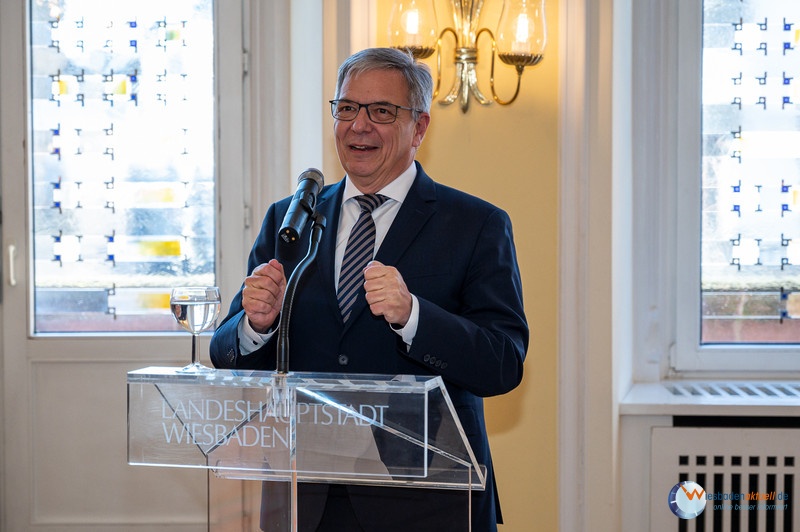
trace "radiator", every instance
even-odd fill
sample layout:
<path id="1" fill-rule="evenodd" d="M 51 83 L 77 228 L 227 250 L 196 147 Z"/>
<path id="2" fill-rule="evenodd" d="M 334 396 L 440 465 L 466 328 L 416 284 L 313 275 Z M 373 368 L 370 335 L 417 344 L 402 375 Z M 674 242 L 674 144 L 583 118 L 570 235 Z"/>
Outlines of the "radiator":
<path id="1" fill-rule="evenodd" d="M 800 532 L 800 509 L 795 487 L 800 480 L 800 428 L 752 428 L 752 417 L 748 427 L 738 426 L 713 427 L 693 426 L 653 427 L 651 433 L 650 532 L 674 531 L 679 532 Z M 680 518 L 670 509 L 669 500 L 671 489 L 681 481 L 692 481 L 701 486 L 706 500 L 705 508 L 700 515 L 691 519 Z M 736 424 L 736 418 L 727 418 L 724 425 Z"/>

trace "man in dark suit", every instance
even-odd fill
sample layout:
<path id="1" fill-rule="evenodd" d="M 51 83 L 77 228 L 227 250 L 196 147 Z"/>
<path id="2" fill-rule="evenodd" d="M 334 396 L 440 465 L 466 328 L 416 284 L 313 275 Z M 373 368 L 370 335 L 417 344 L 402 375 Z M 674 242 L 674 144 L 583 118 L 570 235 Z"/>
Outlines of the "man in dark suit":
<path id="1" fill-rule="evenodd" d="M 294 300 L 289 335 L 291 371 L 441 375 L 478 462 L 487 467 L 487 490 L 474 492 L 472 503 L 473 531 L 493 531 L 501 520 L 481 398 L 506 393 L 520 384 L 528 341 L 528 329 L 522 303 L 522 289 L 509 217 L 505 212 L 480 199 L 434 182 L 414 159 L 429 124 L 433 85 L 429 69 L 407 54 L 393 49 L 371 49 L 356 53 L 340 66 L 333 108 L 337 151 L 347 178 L 320 191 L 316 208 L 327 220 L 316 261 L 307 269 Z M 299 243 L 286 244 L 277 234 L 289 205 L 289 198 L 270 206 L 248 260 L 248 275 L 211 342 L 211 358 L 216 367 L 275 370 L 275 332 L 288 277 L 308 250 L 310 229 L 306 228 Z M 299 486 L 299 530 L 438 531 L 453 530 L 453 515 L 465 509 L 465 493 L 443 490 L 312 484 Z M 375 245 L 374 260 L 350 273 L 349 235 L 364 212 L 374 208 L 371 215 Z M 349 289 L 345 278 L 353 276 L 351 300 L 338 301 Z M 361 195 L 372 195 L 369 208 L 362 207 Z"/>

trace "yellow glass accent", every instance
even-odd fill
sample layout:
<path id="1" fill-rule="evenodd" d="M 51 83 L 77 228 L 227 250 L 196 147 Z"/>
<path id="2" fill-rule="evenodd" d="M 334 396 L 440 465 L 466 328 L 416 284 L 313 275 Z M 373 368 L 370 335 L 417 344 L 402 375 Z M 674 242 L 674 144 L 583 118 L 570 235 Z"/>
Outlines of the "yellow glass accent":
<path id="1" fill-rule="evenodd" d="M 142 189 L 136 190 L 136 201 L 140 203 L 150 204 L 155 203 L 172 203 L 176 201 L 176 196 L 174 188 L 165 187 L 160 188 L 148 189 Z"/>
<path id="2" fill-rule="evenodd" d="M 154 309 L 168 309 L 170 306 L 170 293 L 141 293 L 137 295 L 137 301 L 141 308 Z"/>
<path id="3" fill-rule="evenodd" d="M 179 256 L 181 253 L 180 241 L 174 240 L 167 241 L 139 241 L 139 251 L 142 256 Z"/>

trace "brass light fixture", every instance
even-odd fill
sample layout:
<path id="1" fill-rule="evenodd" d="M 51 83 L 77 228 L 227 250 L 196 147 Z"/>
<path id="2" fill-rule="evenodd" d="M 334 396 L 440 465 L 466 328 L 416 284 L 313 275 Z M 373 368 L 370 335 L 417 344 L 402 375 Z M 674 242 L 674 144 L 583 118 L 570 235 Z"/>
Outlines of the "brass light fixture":
<path id="1" fill-rule="evenodd" d="M 437 55 L 436 87 L 434 97 L 438 96 L 441 80 L 441 56 L 442 40 L 448 32 L 455 38 L 455 57 L 456 73 L 453 85 L 449 92 L 439 103 L 448 105 L 458 101 L 463 113 L 469 109 L 470 95 L 482 105 L 487 105 L 494 101 L 501 105 L 507 105 L 515 101 L 519 94 L 522 74 L 526 67 L 538 64 L 543 58 L 546 42 L 545 0 L 505 0 L 497 30 L 497 37 L 487 28 L 478 28 L 483 0 L 451 0 L 454 27 L 446 27 L 437 34 L 437 23 L 433 0 L 396 0 L 391 13 L 389 25 L 389 46 L 408 50 L 418 59 L 429 58 L 435 51 Z M 484 32 L 491 38 L 492 50 L 490 77 L 491 99 L 487 98 L 478 87 L 476 68 L 478 61 L 478 40 Z M 501 100 L 496 93 L 494 81 L 495 56 L 504 63 L 515 67 L 517 72 L 517 85 L 514 95 L 508 100 Z"/>

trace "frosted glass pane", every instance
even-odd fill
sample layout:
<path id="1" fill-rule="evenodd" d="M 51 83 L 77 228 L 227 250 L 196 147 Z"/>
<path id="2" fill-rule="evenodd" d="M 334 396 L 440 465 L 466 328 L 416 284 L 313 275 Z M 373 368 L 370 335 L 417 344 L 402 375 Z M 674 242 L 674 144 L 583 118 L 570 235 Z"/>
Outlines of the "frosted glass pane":
<path id="1" fill-rule="evenodd" d="M 702 174 L 703 178 L 702 213 L 702 343 L 800 343 L 800 321 L 796 308 L 800 287 L 800 78 L 800 4 L 794 0 L 705 0 L 704 4 L 702 96 Z"/>
<path id="2" fill-rule="evenodd" d="M 30 0 L 31 65 L 31 191 L 34 291 L 34 333 L 51 333 L 179 330 L 169 311 L 170 288 L 181 285 L 215 285 L 215 190 L 213 5 L 211 0 L 138 0 L 131 2 L 100 0 Z"/>

